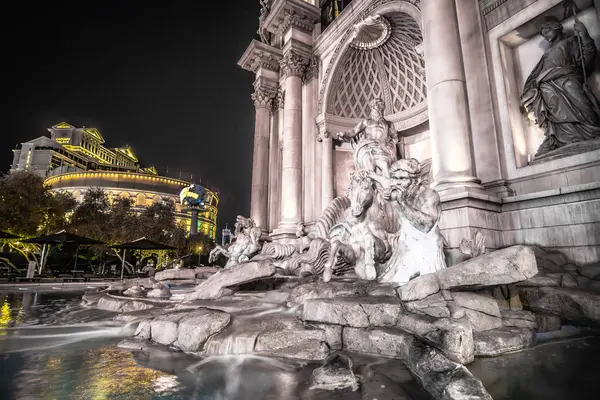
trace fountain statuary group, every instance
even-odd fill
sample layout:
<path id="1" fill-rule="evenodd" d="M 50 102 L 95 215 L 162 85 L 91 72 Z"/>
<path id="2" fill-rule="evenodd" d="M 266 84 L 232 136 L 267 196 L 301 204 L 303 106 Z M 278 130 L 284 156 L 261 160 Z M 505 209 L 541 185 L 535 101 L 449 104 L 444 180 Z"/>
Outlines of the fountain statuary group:
<path id="1" fill-rule="evenodd" d="M 245 261 L 272 259 L 273 263 L 285 272 L 299 275 L 320 274 L 325 282 L 329 282 L 333 275 L 340 275 L 352 271 L 359 279 L 402 285 L 417 276 L 441 270 L 446 267 L 443 250 L 444 240 L 438 228 L 441 211 L 439 195 L 430 186 L 430 182 L 423 175 L 420 164 L 416 159 L 398 159 L 398 134 L 393 124 L 384 118 L 384 101 L 377 97 L 370 102 L 371 114 L 351 131 L 332 134 L 334 139 L 351 142 L 354 152 L 354 169 L 350 174 L 350 185 L 347 196 L 337 197 L 325 211 L 323 217 L 317 222 L 315 231 L 304 237 L 303 229 L 299 229 L 298 239 L 291 243 L 268 243 L 259 254 L 260 229 L 256 228 L 252 220 L 239 217 L 236 226 L 236 241 L 227 249 L 219 246 L 211 252 L 210 261 L 214 261 L 219 254 L 223 254 L 229 258 L 225 269 Z"/>

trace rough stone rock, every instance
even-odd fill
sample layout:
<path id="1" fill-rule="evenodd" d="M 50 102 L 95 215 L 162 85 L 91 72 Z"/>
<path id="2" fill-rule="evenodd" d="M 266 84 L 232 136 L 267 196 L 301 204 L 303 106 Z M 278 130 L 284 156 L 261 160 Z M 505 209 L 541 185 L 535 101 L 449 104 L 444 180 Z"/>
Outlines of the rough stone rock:
<path id="1" fill-rule="evenodd" d="M 560 285 L 560 281 L 554 278 L 546 276 L 537 275 L 537 276 L 531 278 L 527 280 L 515 284 L 520 287 L 556 287 Z"/>
<path id="2" fill-rule="evenodd" d="M 353 365 L 352 361 L 348 356 L 341 354 L 334 354 L 325 360 L 324 365 L 314 370 L 311 379 L 313 389 L 332 390 L 338 390 L 350 387 L 354 392 L 359 388 L 358 380 L 353 371 Z"/>
<path id="3" fill-rule="evenodd" d="M 378 355 L 394 358 L 403 359 L 407 358 L 407 349 L 415 344 L 416 340 L 415 337 L 395 327 L 371 328 L 370 329 L 343 327 L 343 348 L 348 351 L 362 353 Z"/>
<path id="4" fill-rule="evenodd" d="M 466 367 L 450 360 L 439 352 L 424 344 L 420 344 L 410 348 L 407 365 L 413 374 L 417 376 L 425 388 L 434 398 L 444 400 L 464 400 L 468 399 L 487 400 L 492 400 L 492 398 L 483 385 L 482 382 L 473 376 Z"/>
<path id="5" fill-rule="evenodd" d="M 98 300 L 96 307 L 99 309 L 109 311 L 120 312 L 127 301 L 122 300 L 113 298 L 112 297 L 104 296 Z"/>
<path id="6" fill-rule="evenodd" d="M 440 289 L 436 274 L 424 274 L 426 275 L 419 276 L 411 280 L 407 283 L 397 288 L 398 295 L 402 301 L 413 301 L 422 299 L 438 292 Z"/>
<path id="7" fill-rule="evenodd" d="M 154 305 L 150 303 L 139 301 L 132 300 L 123 304 L 121 311 L 124 312 L 129 312 L 145 310 L 153 309 Z"/>
<path id="8" fill-rule="evenodd" d="M 411 335 L 393 328 L 374 328 L 368 329 L 344 328 L 343 341 L 345 350 L 386 356 L 401 359 L 422 384 L 425 389 L 437 399 L 451 400 L 476 399 L 492 400 L 480 381 L 473 376 L 465 367 L 450 360 L 439 351 L 420 341 Z"/>
<path id="9" fill-rule="evenodd" d="M 142 278 L 126 279 L 122 281 L 118 282 L 112 282 L 106 290 L 110 292 L 113 291 L 117 291 L 122 292 L 134 286 L 152 287 L 157 281 L 152 277 L 147 278 Z"/>
<path id="10" fill-rule="evenodd" d="M 483 255 L 434 273 L 437 276 L 440 289 L 459 289 L 464 288 L 475 289 L 498 285 L 515 283 L 534 277 L 538 272 L 535 256 L 533 250 L 526 246 L 517 245 Z"/>
<path id="11" fill-rule="evenodd" d="M 600 295 L 577 289 L 549 287 L 542 287 L 540 288 L 521 288 L 521 295 L 525 308 L 533 311 L 561 316 L 562 319 L 578 325 L 593 326 L 600 326 Z"/>
<path id="12" fill-rule="evenodd" d="M 536 331 L 540 333 L 547 332 L 551 332 L 561 330 L 561 320 L 559 316 L 550 314 L 537 313 L 535 314 L 537 330 Z"/>
<path id="13" fill-rule="evenodd" d="M 534 251 L 536 259 L 537 264 L 540 271 L 548 272 L 561 273 L 564 271 L 564 266 L 569 263 L 566 257 L 560 252 L 546 249 L 535 246 L 529 246 Z"/>
<path id="14" fill-rule="evenodd" d="M 289 346 L 300 347 L 306 343 L 315 341 L 326 342 L 327 338 L 324 330 L 315 328 L 305 327 L 300 324 L 294 329 L 285 328 L 281 329 L 270 329 L 262 332 L 258 335 L 255 346 L 255 350 L 259 352 L 271 351 L 291 347 Z"/>
<path id="15" fill-rule="evenodd" d="M 219 269 L 221 268 L 209 267 L 198 267 L 194 269 L 195 274 L 197 279 L 207 279 L 211 276 L 221 270 Z"/>
<path id="16" fill-rule="evenodd" d="M 150 320 L 142 320 L 138 325 L 134 333 L 134 336 L 137 337 L 147 340 L 151 339 L 151 335 Z"/>
<path id="17" fill-rule="evenodd" d="M 414 335 L 418 338 L 439 350 L 449 358 L 462 364 L 467 364 L 473 361 L 474 357 L 473 352 L 473 332 L 472 327 L 468 320 L 455 320 L 446 318 L 438 319 L 431 317 L 423 316 L 411 313 L 403 313 L 398 320 L 398 327 L 407 332 Z"/>
<path id="18" fill-rule="evenodd" d="M 465 310 L 464 308 L 457 305 L 452 301 L 447 303 L 447 306 L 450 313 L 450 317 L 453 319 L 460 319 L 465 317 Z"/>
<path id="19" fill-rule="evenodd" d="M 520 297 L 519 291 L 516 287 L 515 285 L 509 285 L 507 286 L 508 294 L 508 298 L 509 306 L 510 310 L 522 310 L 523 306 Z"/>
<path id="20" fill-rule="evenodd" d="M 222 297 L 224 288 L 237 285 L 258 279 L 271 276 L 276 273 L 276 267 L 268 261 L 259 261 L 253 262 L 242 263 L 226 270 L 222 270 L 216 273 L 196 287 L 194 292 L 185 294 L 184 301 L 191 301 L 201 299 L 216 299 Z"/>
<path id="21" fill-rule="evenodd" d="M 595 263 L 597 264 L 591 264 L 579 267 L 578 270 L 579 274 L 586 277 L 590 279 L 596 279 L 600 278 L 600 263 Z"/>
<path id="22" fill-rule="evenodd" d="M 133 286 L 123 292 L 123 296 L 136 297 L 141 298 L 146 297 L 146 291 L 140 286 Z"/>
<path id="23" fill-rule="evenodd" d="M 150 324 L 151 338 L 153 341 L 167 346 L 173 344 L 178 338 L 178 322 L 186 315 L 182 313 L 177 313 L 175 314 L 171 314 L 161 315 L 152 320 Z"/>
<path id="24" fill-rule="evenodd" d="M 155 288 L 148 292 L 147 297 L 150 298 L 170 298 L 171 296 L 171 292 L 169 288 L 161 282 L 160 282 L 155 285 Z"/>
<path id="25" fill-rule="evenodd" d="M 438 318 L 446 318 L 450 317 L 450 312 L 447 306 L 447 302 L 442 294 L 438 292 L 423 299 L 409 302 L 403 304 L 406 310 L 413 313 L 427 315 Z"/>
<path id="26" fill-rule="evenodd" d="M 496 317 L 501 317 L 500 310 L 496 301 L 491 297 L 485 294 L 469 292 L 453 292 L 452 296 L 455 303 L 460 306 L 470 310 L 477 311 Z"/>
<path id="27" fill-rule="evenodd" d="M 342 332 L 343 328 L 341 325 L 321 324 L 312 324 L 315 328 L 323 330 L 325 333 L 326 342 L 331 350 L 342 350 Z"/>
<path id="28" fill-rule="evenodd" d="M 302 343 L 300 346 L 292 346 L 261 352 L 263 354 L 267 354 L 273 356 L 298 359 L 303 360 L 325 360 L 329 354 L 329 348 L 325 342 L 316 340 L 311 340 Z"/>
<path id="29" fill-rule="evenodd" d="M 382 297 L 390 297 L 397 298 L 396 293 L 391 285 L 377 283 L 373 281 L 355 280 L 333 280 L 327 283 L 319 281 L 302 284 L 295 287 L 292 291 L 287 302 L 289 307 L 303 304 L 310 299 L 323 299 L 347 297 L 363 297 L 367 296 Z"/>
<path id="30" fill-rule="evenodd" d="M 503 292 L 501 287 L 495 287 L 491 289 L 491 294 L 493 298 L 494 298 L 500 310 L 508 310 L 510 309 L 510 305 Z"/>
<path id="31" fill-rule="evenodd" d="M 502 318 L 466 308 L 463 308 L 465 313 L 466 318 L 469 322 L 474 332 L 479 332 L 499 328 L 503 326 Z"/>
<path id="32" fill-rule="evenodd" d="M 196 273 L 194 269 L 189 269 L 184 268 L 180 269 L 169 269 L 162 271 L 156 273 L 154 277 L 156 281 L 175 280 L 183 279 L 190 280 L 194 280 L 196 277 Z"/>
<path id="33" fill-rule="evenodd" d="M 514 327 L 525 328 L 534 330 L 537 327 L 536 322 L 536 318 L 534 314 L 528 311 L 523 310 L 519 311 L 507 310 L 501 312 L 503 325 L 506 327 Z"/>
<path id="34" fill-rule="evenodd" d="M 343 298 L 332 299 L 313 299 L 307 300 L 304 306 L 302 317 L 304 321 L 332 324 L 355 327 L 384 326 L 393 326 L 397 323 L 401 310 L 401 305 L 397 298 L 387 297 L 373 297 Z"/>
<path id="35" fill-rule="evenodd" d="M 187 352 L 193 352 L 201 350 L 208 338 L 226 328 L 230 321 L 230 315 L 224 312 L 207 309 L 200 309 L 187 314 L 179 321 L 178 328 L 177 342 L 174 344 L 180 349 Z"/>
<path id="36" fill-rule="evenodd" d="M 573 288 L 578 286 L 578 284 L 574 277 L 567 273 L 563 273 L 565 274 L 562 274 L 561 286 L 567 288 Z"/>
<path id="37" fill-rule="evenodd" d="M 563 266 L 563 270 L 567 272 L 576 272 L 578 271 L 578 267 L 576 265 L 569 263 Z"/>
<path id="38" fill-rule="evenodd" d="M 534 340 L 535 334 L 533 329 L 513 327 L 503 327 L 497 329 L 474 333 L 473 337 L 476 356 L 497 356 L 506 353 L 523 349 L 531 346 Z"/>
<path id="39" fill-rule="evenodd" d="M 141 337 L 136 337 L 132 338 L 127 338 L 118 343 L 118 347 L 123 349 L 136 351 L 140 351 L 144 349 L 149 343 L 148 340 L 145 339 Z"/>

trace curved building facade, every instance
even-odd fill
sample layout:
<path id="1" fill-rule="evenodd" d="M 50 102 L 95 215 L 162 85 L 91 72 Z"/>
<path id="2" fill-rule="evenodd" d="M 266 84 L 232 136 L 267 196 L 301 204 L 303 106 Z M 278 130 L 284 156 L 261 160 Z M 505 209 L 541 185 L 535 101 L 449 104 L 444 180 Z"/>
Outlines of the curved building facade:
<path id="1" fill-rule="evenodd" d="M 164 199 L 172 200 L 176 206 L 176 221 L 184 225 L 187 231 L 190 231 L 192 219 L 191 215 L 179 201 L 179 195 L 182 189 L 190 185 L 187 181 L 143 173 L 121 172 L 84 171 L 64 173 L 48 177 L 44 182 L 54 190 L 69 192 L 80 202 L 83 198 L 86 190 L 93 188 L 102 188 L 110 198 L 123 197 L 130 198 L 133 202 L 134 207 L 138 209 L 149 206 Z M 207 189 L 208 193 L 205 204 L 205 210 L 199 213 L 198 222 L 198 232 L 216 239 L 216 227 L 219 198 L 217 194 Z"/>
<path id="2" fill-rule="evenodd" d="M 159 175 L 155 167 L 141 167 L 139 160 L 131 147 L 109 148 L 104 145 L 105 140 L 97 128 L 77 128 L 64 121 L 48 129 L 51 137 L 43 136 L 21 144 L 14 150 L 14 157 L 11 170 L 30 170 L 46 178 L 44 182 L 54 190 L 69 192 L 80 202 L 89 188 L 102 188 L 111 198 L 120 197 L 127 197 L 132 200 L 135 208 L 139 210 L 163 199 L 172 200 L 176 206 L 176 218 L 178 223 L 182 223 L 188 232 L 195 231 L 191 229 L 192 213 L 180 203 L 180 194 L 183 189 L 190 186 L 193 182 Z M 199 212 L 197 231 L 215 239 L 219 200 L 218 194 L 204 187 L 206 193 L 202 211 Z"/>

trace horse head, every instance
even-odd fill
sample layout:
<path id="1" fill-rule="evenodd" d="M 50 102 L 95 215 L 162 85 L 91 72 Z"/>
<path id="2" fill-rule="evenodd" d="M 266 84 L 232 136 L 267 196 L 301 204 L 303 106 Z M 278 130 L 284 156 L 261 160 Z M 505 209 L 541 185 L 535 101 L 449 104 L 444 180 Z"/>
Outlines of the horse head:
<path id="1" fill-rule="evenodd" d="M 370 177 L 368 171 L 364 170 L 359 170 L 352 173 L 350 177 L 349 196 L 351 204 L 350 207 L 351 215 L 354 217 L 359 217 L 364 214 L 367 209 L 372 205 L 375 197 L 375 186 L 374 182 Z"/>

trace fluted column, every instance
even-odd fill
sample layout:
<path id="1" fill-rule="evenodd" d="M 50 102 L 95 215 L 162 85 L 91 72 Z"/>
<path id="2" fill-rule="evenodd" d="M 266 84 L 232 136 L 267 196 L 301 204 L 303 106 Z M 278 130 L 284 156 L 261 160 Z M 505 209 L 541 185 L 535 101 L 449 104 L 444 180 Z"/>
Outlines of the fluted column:
<path id="1" fill-rule="evenodd" d="M 471 188 L 482 189 L 475 175 L 471 141 L 471 130 L 464 70 L 458 25 L 455 0 L 428 0 L 421 2 L 428 100 L 430 130 L 432 149 L 432 164 L 434 183 L 437 190 L 441 192 L 445 190 Z"/>
<path id="2" fill-rule="evenodd" d="M 281 219 L 278 231 L 283 234 L 294 234 L 298 223 L 302 221 L 302 118 L 302 79 L 308 60 L 291 49 L 284 54 L 280 64 L 282 73 L 285 77 L 284 116 L 282 167 L 282 175 L 281 188 L 282 192 Z"/>
<path id="3" fill-rule="evenodd" d="M 270 112 L 272 105 L 272 100 L 276 93 L 274 89 L 270 87 L 260 86 L 255 86 L 255 91 L 252 95 L 256 110 L 254 144 L 252 178 L 251 201 L 251 217 L 255 222 L 257 226 L 266 231 L 268 227 L 268 188 L 269 166 L 269 156 Z"/>
<path id="4" fill-rule="evenodd" d="M 283 119 L 283 92 L 279 90 L 273 102 L 270 131 L 269 154 L 269 198 L 268 202 L 269 222 L 269 230 L 272 231 L 277 228 L 280 220 L 281 213 L 280 209 L 281 189 L 280 187 L 281 183 L 280 179 L 281 175 L 281 153 L 280 132 Z"/>
<path id="5" fill-rule="evenodd" d="M 322 189 L 322 199 L 321 204 L 322 212 L 329 205 L 334 198 L 334 185 L 333 162 L 333 143 L 330 133 L 323 131 L 319 133 L 318 139 L 321 143 L 322 148 L 321 169 L 322 179 L 321 177 Z"/>

